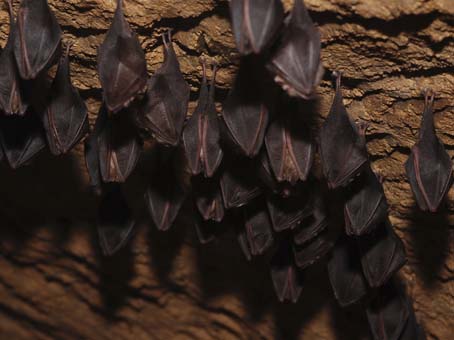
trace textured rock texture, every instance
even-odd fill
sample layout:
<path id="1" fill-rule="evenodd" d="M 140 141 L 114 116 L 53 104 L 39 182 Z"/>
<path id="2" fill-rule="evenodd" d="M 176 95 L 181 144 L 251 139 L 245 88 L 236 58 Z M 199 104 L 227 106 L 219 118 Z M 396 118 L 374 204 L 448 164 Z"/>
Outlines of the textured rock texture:
<path id="1" fill-rule="evenodd" d="M 370 337 L 364 315 L 360 308 L 340 309 L 333 300 L 323 263 L 310 270 L 305 288 L 298 305 L 280 305 L 274 297 L 265 259 L 249 264 L 244 261 L 233 235 L 205 247 L 197 244 L 192 228 L 184 218 L 167 234 L 158 232 L 144 219 L 129 247 L 113 258 L 103 258 L 98 250 L 94 228 L 95 201 L 89 194 L 81 144 L 68 156 L 56 159 L 44 153 L 29 167 L 13 172 L 4 165 L 0 166 L 0 339 L 328 339 L 366 339 Z M 323 35 L 323 62 L 328 71 L 338 69 L 344 72 L 344 91 L 349 110 L 354 117 L 369 122 L 368 143 L 374 169 L 384 177 L 386 194 L 392 208 L 392 222 L 405 243 L 410 261 L 400 273 L 405 279 L 419 319 L 425 328 L 429 339 L 452 339 L 454 323 L 454 195 L 451 190 L 447 208 L 436 216 L 418 214 L 405 176 L 403 165 L 416 138 L 423 102 L 420 91 L 429 85 L 437 92 L 436 123 L 439 134 L 450 152 L 454 153 L 454 10 L 453 0 L 305 0 Z M 218 101 L 222 102 L 236 69 L 237 58 L 229 26 L 227 0 L 125 0 L 125 13 L 139 37 L 147 56 L 149 71 L 153 72 L 162 60 L 160 34 L 171 26 L 184 74 L 191 87 L 194 101 L 201 74 L 200 55 L 217 61 L 221 68 L 218 78 Z M 65 33 L 65 39 L 75 41 L 71 58 L 73 78 L 89 105 L 91 122 L 95 119 L 101 96 L 96 69 L 96 49 L 102 40 L 112 17 L 115 0 L 49 0 Z M 318 123 L 327 115 L 333 93 L 328 72 L 319 89 Z M 139 215 L 144 215 L 138 188 L 141 176 L 147 176 L 139 171 L 133 177 L 129 186 L 130 200 Z M 8 28 L 6 6 L 2 2 L 0 14 L 0 42 L 3 47 Z"/>

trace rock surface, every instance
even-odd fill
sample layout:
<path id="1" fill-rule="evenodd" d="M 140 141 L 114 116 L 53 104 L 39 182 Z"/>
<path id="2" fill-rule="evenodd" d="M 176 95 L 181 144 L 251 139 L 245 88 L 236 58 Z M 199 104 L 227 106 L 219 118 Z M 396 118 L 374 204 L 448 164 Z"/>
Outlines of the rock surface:
<path id="1" fill-rule="evenodd" d="M 341 310 L 333 299 L 323 264 L 311 269 L 298 305 L 280 305 L 274 297 L 265 259 L 246 264 L 233 235 L 205 247 L 198 245 L 191 226 L 183 219 L 167 234 L 158 232 L 144 220 L 129 247 L 113 258 L 107 259 L 100 255 L 94 230 L 95 201 L 89 193 L 82 149 L 80 144 L 68 157 L 56 158 L 44 153 L 30 166 L 14 172 L 0 165 L 0 210 L 0 337 L 6 339 L 324 339 L 366 339 L 370 337 L 364 315 L 360 308 Z M 367 138 L 374 170 L 384 177 L 385 192 L 391 206 L 391 221 L 405 243 L 409 259 L 401 274 L 405 279 L 419 319 L 425 328 L 429 339 L 451 339 L 454 326 L 454 192 L 450 191 L 448 204 L 444 212 L 434 215 L 422 215 L 416 210 L 403 165 L 416 139 L 423 105 L 421 89 L 431 86 L 438 95 L 435 106 L 437 131 L 450 153 L 454 153 L 454 8 L 451 0 L 305 0 L 312 16 L 320 27 L 323 39 L 323 61 L 327 74 L 319 89 L 318 123 L 327 115 L 333 93 L 328 71 L 341 70 L 344 76 L 344 94 L 349 111 L 355 119 L 370 122 Z M 161 34 L 168 28 L 173 28 L 176 50 L 194 99 L 201 78 L 200 55 L 221 65 L 217 80 L 219 103 L 224 99 L 235 72 L 238 59 L 229 27 L 228 2 L 219 0 L 124 0 L 126 16 L 139 37 L 146 54 L 150 74 L 157 68 L 162 60 Z M 63 29 L 65 39 L 74 41 L 71 60 L 73 81 L 88 102 L 91 123 L 95 119 L 101 96 L 96 68 L 96 49 L 102 40 L 111 20 L 116 0 L 49 0 Z M 130 199 L 139 215 L 143 210 L 138 182 L 143 173 L 138 173 L 131 180 Z M 4 45 L 8 29 L 6 7 L 2 2 L 0 14 L 0 45 Z M 285 1 L 287 9 L 292 1 Z"/>

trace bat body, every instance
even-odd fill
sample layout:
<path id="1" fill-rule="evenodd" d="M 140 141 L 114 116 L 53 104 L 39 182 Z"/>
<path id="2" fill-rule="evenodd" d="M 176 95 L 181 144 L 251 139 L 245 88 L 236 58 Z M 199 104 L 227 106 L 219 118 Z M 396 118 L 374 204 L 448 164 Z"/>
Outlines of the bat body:
<path id="1" fill-rule="evenodd" d="M 125 182 L 136 166 L 140 156 L 142 148 L 142 142 L 132 121 L 132 115 L 134 112 L 124 108 L 125 112 L 109 117 L 103 121 L 106 123 L 100 129 L 98 137 L 98 145 L 100 172 L 103 182 L 116 182 L 121 183 Z"/>
<path id="2" fill-rule="evenodd" d="M 187 160 L 193 176 L 202 173 L 206 177 L 212 177 L 218 168 L 223 158 L 223 152 L 220 145 L 220 129 L 214 101 L 215 83 L 215 68 L 213 71 L 213 77 L 209 92 L 206 80 L 206 66 L 203 64 L 204 73 L 197 107 L 194 113 L 188 120 L 183 131 L 183 144 Z"/>
<path id="3" fill-rule="evenodd" d="M 356 178 L 349 188 L 350 192 L 344 207 L 344 212 L 346 228 L 346 234 L 353 236 L 359 236 L 370 232 L 383 222 L 388 217 L 388 206 L 381 183 L 380 182 L 371 168 L 368 165 L 360 176 Z"/>
<path id="4" fill-rule="evenodd" d="M 98 210 L 98 223 L 97 225 L 99 240 L 104 255 L 109 256 L 114 254 L 125 245 L 131 236 L 135 223 L 128 205 L 122 192 L 119 184 L 114 183 L 107 186 L 100 203 Z"/>
<path id="5" fill-rule="evenodd" d="M 379 287 L 386 283 L 391 277 L 395 273 L 406 263 L 406 256 L 404 246 L 401 240 L 394 231 L 388 219 L 369 234 L 365 235 L 358 239 L 358 243 L 360 252 L 363 271 L 368 283 L 372 287 Z"/>
<path id="6" fill-rule="evenodd" d="M 170 146 L 176 146 L 179 144 L 184 124 L 186 118 L 190 92 L 189 86 L 186 82 L 181 72 L 178 60 L 174 50 L 169 31 L 168 36 L 163 35 L 164 49 L 164 63 L 149 80 L 147 89 L 145 102 L 137 120 L 137 125 L 152 135 L 159 143 Z"/>
<path id="7" fill-rule="evenodd" d="M 312 21 L 304 4 L 303 0 L 295 0 L 293 9 L 287 21 L 284 32 L 276 49 L 269 62 L 268 67 L 275 76 L 275 80 L 289 95 L 309 99 L 313 97 L 314 90 L 321 80 L 324 72 L 320 59 L 321 44 L 319 31 Z"/>
<path id="8" fill-rule="evenodd" d="M 269 126 L 265 138 L 265 143 L 268 156 L 271 167 L 278 182 L 288 182 L 293 185 L 298 181 L 305 181 L 308 177 L 314 159 L 315 147 L 312 143 L 308 134 L 304 129 L 304 126 L 298 116 L 299 112 L 282 112 Z"/>
<path id="9" fill-rule="evenodd" d="M 200 214 L 205 221 L 209 220 L 217 222 L 221 222 L 224 216 L 224 205 L 221 192 L 218 178 L 209 179 L 197 177 L 193 177 L 192 184 L 194 198 L 196 206 Z"/>
<path id="10" fill-rule="evenodd" d="M 279 246 L 271 261 L 270 270 L 274 288 L 277 296 L 280 302 L 289 301 L 293 303 L 296 303 L 300 296 L 303 288 L 304 279 L 301 271 L 299 271 L 295 264 L 290 242 L 287 240 L 282 240 L 279 244 Z"/>
<path id="11" fill-rule="evenodd" d="M 418 141 L 411 151 L 410 156 L 405 165 L 408 178 L 416 201 L 420 209 L 424 211 L 436 212 L 444 199 L 452 184 L 453 177 L 451 160 L 443 145 L 436 135 L 433 119 L 433 107 L 434 95 L 428 90 L 425 96 L 425 104 L 422 122 Z"/>
<path id="12" fill-rule="evenodd" d="M 9 15 L 10 23 L 10 30 L 7 42 L 0 55 L 0 111 L 2 111 L 8 115 L 22 115 L 26 112 L 28 105 L 24 97 L 22 90 L 22 86 L 19 73 L 14 55 L 14 46 L 17 34 L 17 30 L 13 12 L 11 0 L 8 0 Z"/>
<path id="13" fill-rule="evenodd" d="M 224 141 L 232 146 L 240 153 L 251 158 L 255 157 L 259 152 L 263 143 L 265 132 L 269 122 L 270 108 L 273 96 L 266 87 L 267 83 L 265 71 L 259 59 L 255 57 L 248 57 L 242 59 L 240 67 L 232 89 L 230 91 L 224 105 L 222 117 L 225 125 Z"/>
<path id="14" fill-rule="evenodd" d="M 262 52 L 265 48 L 270 46 L 276 36 L 279 29 L 281 27 L 284 16 L 284 9 L 280 0 L 232 0 L 230 3 L 230 12 L 232 24 L 232 28 L 234 35 L 238 51 L 243 55 L 253 53 L 258 54 Z"/>
<path id="15" fill-rule="evenodd" d="M 341 91 L 341 78 L 340 73 L 336 72 L 336 94 L 330 112 L 321 129 L 320 136 L 320 149 L 323 171 L 329 187 L 333 189 L 344 186 L 348 183 L 361 171 L 363 166 L 368 160 L 367 150 L 366 150 L 363 139 L 359 133 L 355 123 L 351 121 L 343 103 L 343 99 Z"/>
<path id="16" fill-rule="evenodd" d="M 360 300 L 368 292 L 368 286 L 363 274 L 362 271 L 358 250 L 354 241 L 345 236 L 342 236 L 334 247 L 330 258 L 327 264 L 329 277 L 335 296 L 340 305 L 344 307 L 352 304 Z"/>
<path id="17" fill-rule="evenodd" d="M 43 129 L 40 121 L 34 112 L 29 111 L 23 116 L 0 116 L 0 141 L 5 156 L 11 168 L 16 169 L 29 163 L 40 151 L 46 147 L 46 143 Z"/>
<path id="18" fill-rule="evenodd" d="M 56 60 L 60 52 L 61 46 L 61 29 L 54 15 L 50 9 L 47 0 L 22 0 L 17 14 L 16 31 L 17 34 L 14 40 L 14 53 L 21 78 L 27 80 L 34 79 L 41 73 L 49 68 Z"/>
<path id="19" fill-rule="evenodd" d="M 55 155 L 65 154 L 87 133 L 89 128 L 87 108 L 77 89 L 73 87 L 70 77 L 69 56 L 69 44 L 65 55 L 61 60 L 50 90 L 50 99 L 43 116 L 43 121 L 50 150 Z"/>
<path id="20" fill-rule="evenodd" d="M 115 113 L 128 106 L 140 93 L 145 91 L 148 77 L 146 65 L 145 55 L 135 33 L 131 29 L 124 17 L 122 0 L 117 0 L 117 6 L 113 20 L 104 40 L 98 50 L 98 58 L 97 56 L 98 69 L 101 85 L 103 89 L 103 96 L 104 102 L 108 111 Z"/>
<path id="21" fill-rule="evenodd" d="M 269 214 L 275 231 L 278 232 L 290 229 L 294 229 L 304 218 L 310 215 L 312 210 L 309 201 L 308 197 L 303 194 L 287 197 L 289 198 L 284 198 L 277 195 L 269 195 L 267 198 L 267 205 Z"/>

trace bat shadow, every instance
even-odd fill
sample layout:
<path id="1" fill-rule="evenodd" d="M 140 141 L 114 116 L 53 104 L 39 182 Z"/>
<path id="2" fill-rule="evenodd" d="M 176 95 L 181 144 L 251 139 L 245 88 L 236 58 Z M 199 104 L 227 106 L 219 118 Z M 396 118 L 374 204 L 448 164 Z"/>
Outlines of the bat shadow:
<path id="1" fill-rule="evenodd" d="M 414 206 L 409 217 L 411 224 L 409 231 L 412 250 L 416 259 L 415 264 L 416 272 L 421 278 L 426 286 L 431 286 L 437 282 L 440 272 L 443 268 L 450 250 L 450 244 L 453 240 L 450 232 L 449 217 L 449 211 L 447 206 L 443 205 L 437 213 L 423 212 L 418 209 L 418 207 Z"/>

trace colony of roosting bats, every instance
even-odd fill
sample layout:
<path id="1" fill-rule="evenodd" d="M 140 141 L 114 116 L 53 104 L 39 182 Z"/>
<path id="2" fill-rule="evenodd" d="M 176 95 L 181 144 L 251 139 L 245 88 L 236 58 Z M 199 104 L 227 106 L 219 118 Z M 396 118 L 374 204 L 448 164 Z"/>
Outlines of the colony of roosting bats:
<path id="1" fill-rule="evenodd" d="M 405 264 L 405 250 L 388 219 L 388 207 L 381 181 L 372 170 L 366 147 L 366 124 L 353 122 L 345 108 L 341 91 L 341 73 L 335 72 L 336 90 L 331 110 L 321 129 L 318 145 L 325 180 L 317 179 L 311 172 L 316 146 L 311 136 L 308 121 L 310 102 L 324 72 L 320 59 L 320 35 L 302 0 L 296 0 L 290 13 L 286 17 L 281 0 L 231 0 L 230 5 L 233 32 L 241 59 L 238 73 L 219 117 L 215 104 L 216 66 L 213 66 L 211 81 L 207 80 L 207 64 L 202 61 L 203 73 L 197 107 L 191 116 L 187 117 L 190 89 L 181 72 L 169 33 L 163 35 L 164 63 L 152 76 L 148 76 L 144 51 L 123 15 L 122 1 L 118 0 L 113 22 L 98 52 L 98 69 L 103 92 L 103 102 L 93 129 L 85 142 L 86 163 L 95 192 L 101 196 L 98 225 L 100 243 L 105 255 L 112 255 L 127 242 L 135 223 L 121 188 L 136 166 L 142 154 L 143 139 L 154 139 L 152 170 L 146 189 L 145 199 L 154 225 L 160 230 L 167 230 L 172 226 L 184 202 L 189 198 L 194 204 L 193 220 L 201 243 L 212 241 L 227 212 L 234 216 L 240 246 L 248 260 L 270 251 L 274 252 L 270 265 L 275 291 L 280 301 L 297 302 L 304 284 L 303 270 L 326 255 L 329 278 L 336 298 L 342 307 L 360 302 L 365 305 L 374 339 L 423 339 L 424 335 L 415 318 L 411 302 L 392 277 Z M 86 105 L 70 80 L 69 58 L 70 43 L 61 57 L 61 30 L 46 0 L 22 0 L 15 20 L 11 1 L 7 0 L 11 19 L 9 38 L 0 56 L 0 153 L 13 169 L 26 164 L 47 145 L 54 156 L 67 153 L 89 130 Z M 406 165 L 407 174 L 418 205 L 423 210 L 436 211 L 452 183 L 452 167 L 450 158 L 435 133 L 433 121 L 433 93 L 426 91 L 424 113 L 419 138 Z M 326 182 L 328 189 L 341 194 L 344 208 L 345 229 L 329 219 L 324 188 Z M 60 59 L 54 80 L 49 80 L 48 70 Z M 191 181 L 185 181 L 179 174 L 190 173 Z M 179 157 L 181 149 L 186 157 Z"/>

